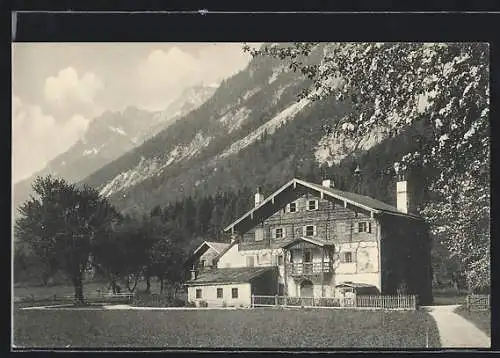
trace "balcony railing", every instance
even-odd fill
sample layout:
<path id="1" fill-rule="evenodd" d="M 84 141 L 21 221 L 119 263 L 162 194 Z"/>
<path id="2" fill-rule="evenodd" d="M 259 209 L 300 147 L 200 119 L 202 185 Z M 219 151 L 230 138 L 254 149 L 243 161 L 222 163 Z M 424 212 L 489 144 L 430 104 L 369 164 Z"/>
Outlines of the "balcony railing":
<path id="1" fill-rule="evenodd" d="M 314 262 L 292 263 L 287 264 L 287 271 L 292 275 L 311 275 L 323 273 L 328 273 L 332 272 L 332 266 L 331 262 L 327 261 L 321 262 Z"/>

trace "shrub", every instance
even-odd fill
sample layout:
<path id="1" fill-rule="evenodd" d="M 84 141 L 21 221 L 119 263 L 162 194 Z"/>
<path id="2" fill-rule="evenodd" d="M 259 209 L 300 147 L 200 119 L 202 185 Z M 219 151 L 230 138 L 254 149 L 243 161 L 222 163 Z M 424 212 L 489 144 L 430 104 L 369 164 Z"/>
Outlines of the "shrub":
<path id="1" fill-rule="evenodd" d="M 191 301 L 189 301 L 184 305 L 187 307 L 196 307 L 196 306 L 195 302 Z"/>
<path id="2" fill-rule="evenodd" d="M 174 299 L 169 303 L 171 303 L 170 307 L 183 307 L 185 305 L 185 301 L 181 299 Z"/>
<path id="3" fill-rule="evenodd" d="M 225 307 L 223 308 L 227 307 L 227 305 L 226 301 L 223 301 L 222 303 L 222 307 Z"/>
<path id="4" fill-rule="evenodd" d="M 199 306 L 202 307 L 208 307 L 208 305 L 207 301 L 203 300 L 199 301 Z"/>

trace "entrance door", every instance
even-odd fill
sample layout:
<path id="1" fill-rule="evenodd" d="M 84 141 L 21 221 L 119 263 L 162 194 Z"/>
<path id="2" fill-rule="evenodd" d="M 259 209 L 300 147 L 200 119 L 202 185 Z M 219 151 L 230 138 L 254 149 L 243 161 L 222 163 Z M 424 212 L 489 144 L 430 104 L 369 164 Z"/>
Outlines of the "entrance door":
<path id="1" fill-rule="evenodd" d="M 313 286 L 312 282 L 308 280 L 305 280 L 301 282 L 300 287 L 300 296 L 303 297 L 313 297 Z"/>

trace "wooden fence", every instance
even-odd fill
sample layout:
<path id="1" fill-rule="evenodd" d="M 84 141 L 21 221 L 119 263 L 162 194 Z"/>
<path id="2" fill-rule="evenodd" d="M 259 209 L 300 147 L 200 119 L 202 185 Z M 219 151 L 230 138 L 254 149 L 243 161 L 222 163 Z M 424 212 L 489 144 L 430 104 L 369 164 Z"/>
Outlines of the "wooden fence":
<path id="1" fill-rule="evenodd" d="M 355 306 L 358 307 L 374 308 L 383 309 L 399 309 L 416 310 L 418 302 L 417 295 L 361 295 L 356 297 L 356 301 Z"/>
<path id="2" fill-rule="evenodd" d="M 466 297 L 466 306 L 468 311 L 486 310 L 490 310 L 490 295 L 483 295 L 471 294 Z"/>
<path id="3" fill-rule="evenodd" d="M 110 293 L 85 293 L 84 296 L 84 301 L 88 303 L 131 303 L 135 293 L 118 293 L 114 294 Z M 54 294 L 54 295 L 39 297 L 32 295 L 18 299 L 18 302 L 31 302 L 35 303 L 39 302 L 62 303 L 71 303 L 75 302 L 75 295 L 60 295 Z"/>
<path id="4" fill-rule="evenodd" d="M 418 297 L 415 295 L 360 295 L 353 299 L 333 297 L 301 297 L 277 296 L 272 296 L 252 295 L 251 307 L 275 307 L 279 306 L 286 307 L 308 307 L 329 308 L 333 307 L 344 308 L 388 309 L 393 310 L 416 310 L 418 305 Z"/>

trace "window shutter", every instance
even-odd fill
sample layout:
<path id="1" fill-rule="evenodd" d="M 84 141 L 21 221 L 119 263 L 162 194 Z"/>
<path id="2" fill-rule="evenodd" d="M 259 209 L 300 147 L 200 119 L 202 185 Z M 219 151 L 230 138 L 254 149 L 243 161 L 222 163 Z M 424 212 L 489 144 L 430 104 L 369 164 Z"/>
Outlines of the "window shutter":
<path id="1" fill-rule="evenodd" d="M 313 227 L 313 236 L 316 236 L 317 235 L 316 226 L 315 224 Z"/>
<path id="2" fill-rule="evenodd" d="M 353 251 L 351 255 L 352 259 L 353 264 L 354 263 L 357 262 L 357 250 L 355 251 Z"/>
<path id="3" fill-rule="evenodd" d="M 345 263 L 345 253 L 341 252 L 339 256 L 340 256 L 340 261 L 341 263 Z"/>
<path id="4" fill-rule="evenodd" d="M 372 231 L 372 227 L 371 222 L 368 222 L 368 232 L 371 233 Z"/>
<path id="5" fill-rule="evenodd" d="M 302 236 L 304 236 L 305 238 L 306 234 L 306 226 L 303 226 L 302 229 Z"/>

